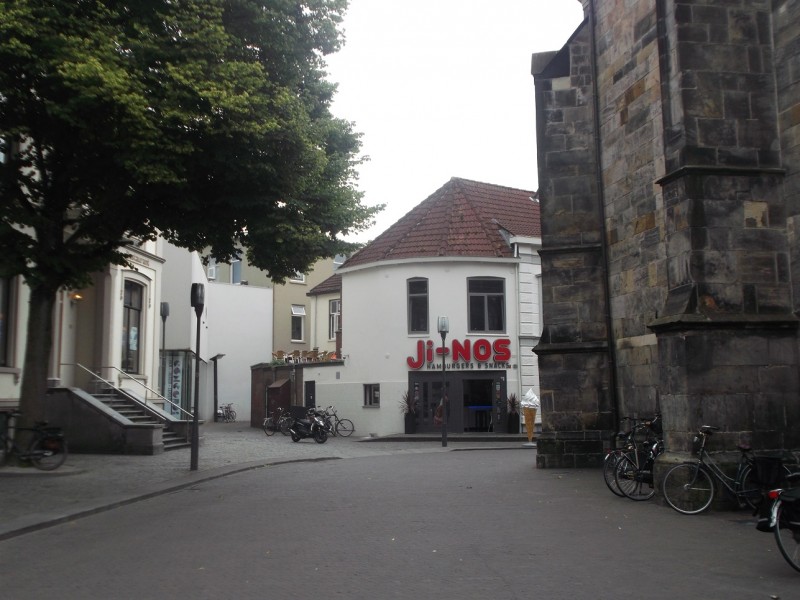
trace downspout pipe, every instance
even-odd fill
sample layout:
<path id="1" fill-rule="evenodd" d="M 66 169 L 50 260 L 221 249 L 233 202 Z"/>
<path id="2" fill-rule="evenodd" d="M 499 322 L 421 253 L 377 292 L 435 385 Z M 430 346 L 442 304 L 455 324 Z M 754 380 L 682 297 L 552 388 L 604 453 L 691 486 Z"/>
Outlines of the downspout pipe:
<path id="1" fill-rule="evenodd" d="M 609 379 L 613 415 L 615 426 L 620 422 L 617 371 L 616 348 L 611 311 L 611 299 L 609 285 L 609 276 L 610 270 L 608 254 L 608 238 L 606 226 L 605 194 L 602 176 L 602 144 L 600 132 L 600 111 L 598 79 L 596 30 L 596 0 L 588 0 L 589 14 L 590 52 L 590 59 L 592 75 L 596 157 L 596 181 L 599 206 L 599 215 L 601 222 L 601 258 L 604 272 L 603 281 L 603 292 L 605 304 L 605 317 L 607 332 L 608 354 L 610 372 Z"/>

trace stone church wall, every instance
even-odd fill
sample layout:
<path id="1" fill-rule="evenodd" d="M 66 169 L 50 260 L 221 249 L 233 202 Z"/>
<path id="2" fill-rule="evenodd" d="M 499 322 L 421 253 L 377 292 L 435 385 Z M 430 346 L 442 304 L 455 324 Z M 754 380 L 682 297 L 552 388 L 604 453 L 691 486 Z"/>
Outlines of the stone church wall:
<path id="1" fill-rule="evenodd" d="M 794 424 L 800 415 L 800 393 L 797 320 L 800 278 L 797 220 L 800 209 L 800 0 L 732 0 L 728 2 L 660 0 L 583 0 L 587 19 L 560 52 L 535 55 L 532 67 L 536 89 L 540 195 L 542 211 L 544 332 L 536 351 L 540 364 L 543 434 L 539 444 L 539 467 L 597 465 L 620 416 L 663 413 L 668 449 L 675 454 L 688 453 L 693 432 L 702 424 L 718 425 L 717 450 L 732 450 L 741 441 L 762 449 L 791 450 L 800 447 Z"/>

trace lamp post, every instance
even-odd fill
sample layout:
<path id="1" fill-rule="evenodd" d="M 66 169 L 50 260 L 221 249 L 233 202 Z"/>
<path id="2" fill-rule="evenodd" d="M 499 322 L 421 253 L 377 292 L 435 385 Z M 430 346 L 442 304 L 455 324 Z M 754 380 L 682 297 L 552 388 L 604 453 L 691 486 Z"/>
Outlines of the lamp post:
<path id="1" fill-rule="evenodd" d="M 190 470 L 198 470 L 199 446 L 199 373 L 200 351 L 201 319 L 204 308 L 204 284 L 196 283 L 191 286 L 191 306 L 195 309 L 197 323 L 196 328 L 196 346 L 195 365 L 193 418 L 191 442 Z"/>
<path id="2" fill-rule="evenodd" d="M 167 367 L 165 349 L 165 340 L 166 322 L 169 315 L 169 302 L 161 302 L 160 307 L 160 313 L 162 321 L 162 337 L 161 348 L 162 386 L 162 391 L 161 389 L 162 396 L 166 397 L 167 391 Z M 171 407 L 169 412 L 172 412 Z"/>
<path id="3" fill-rule="evenodd" d="M 442 406 L 442 414 L 441 418 L 442 424 L 441 439 L 442 447 L 447 447 L 447 412 L 448 414 L 446 387 L 446 369 L 445 362 L 447 351 L 445 344 L 446 337 L 449 330 L 449 318 L 441 315 L 438 319 L 438 330 L 441 336 L 442 342 L 441 356 L 442 364 L 442 396 L 441 400 Z"/>

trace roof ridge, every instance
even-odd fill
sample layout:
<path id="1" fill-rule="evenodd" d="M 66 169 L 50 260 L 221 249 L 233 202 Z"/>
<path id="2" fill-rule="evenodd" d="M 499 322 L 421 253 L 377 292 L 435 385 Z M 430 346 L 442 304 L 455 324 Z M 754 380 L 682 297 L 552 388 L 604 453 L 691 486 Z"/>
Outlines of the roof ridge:
<path id="1" fill-rule="evenodd" d="M 412 209 L 401 218 L 396 224 L 399 228 L 400 235 L 396 244 L 390 247 L 381 255 L 385 258 L 390 256 L 397 245 L 409 238 L 415 227 L 424 221 L 435 209 L 437 205 L 436 201 L 443 195 L 447 184 L 445 184 Z M 411 221 L 412 217 L 416 217 L 410 225 L 404 221 Z"/>
<path id="2" fill-rule="evenodd" d="M 345 266 L 355 266 L 389 260 L 411 260 L 427 257 L 511 257 L 513 252 L 508 235 L 534 236 L 540 233 L 540 209 L 534 201 L 537 192 L 455 177 L 451 177 L 447 182 L 346 261 Z"/>
<path id="3" fill-rule="evenodd" d="M 496 223 L 496 219 L 486 214 L 483 206 L 471 197 L 467 190 L 463 189 L 463 182 L 468 180 L 459 179 L 457 185 L 462 192 L 466 200 L 477 217 L 478 224 L 483 231 L 487 239 L 491 240 L 495 237 L 492 230 L 488 225 L 494 221 Z M 496 256 L 502 256 L 502 250 L 499 246 L 498 241 L 493 243 Z M 493 186 L 493 184 L 480 184 L 483 185 L 489 185 L 495 187 L 504 187 L 502 186 Z M 476 184 L 481 182 L 472 182 Z"/>
<path id="4" fill-rule="evenodd" d="M 529 192 L 533 194 L 537 194 L 538 192 L 534 190 L 529 190 L 529 189 L 510 186 L 480 181 L 477 180 L 459 177 L 451 177 L 451 181 L 455 181 L 466 182 L 485 186 L 495 188 L 500 188 L 517 192 Z"/>

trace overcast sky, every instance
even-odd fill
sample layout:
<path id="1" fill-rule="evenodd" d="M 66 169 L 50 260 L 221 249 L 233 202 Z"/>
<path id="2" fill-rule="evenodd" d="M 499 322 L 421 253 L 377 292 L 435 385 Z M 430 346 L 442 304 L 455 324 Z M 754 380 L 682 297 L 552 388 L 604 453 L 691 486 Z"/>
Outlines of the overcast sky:
<path id="1" fill-rule="evenodd" d="M 351 0 L 344 24 L 346 44 L 340 52 L 328 58 L 328 79 L 340 85 L 333 107 L 334 115 L 353 122 L 362 136 L 362 153 L 371 159 L 360 168 L 358 186 L 367 205 L 387 204 L 373 228 L 355 239 L 362 242 L 374 238 L 453 177 L 531 190 L 537 190 L 534 87 L 530 71 L 531 53 L 560 49 L 583 20 L 580 0 Z"/>

